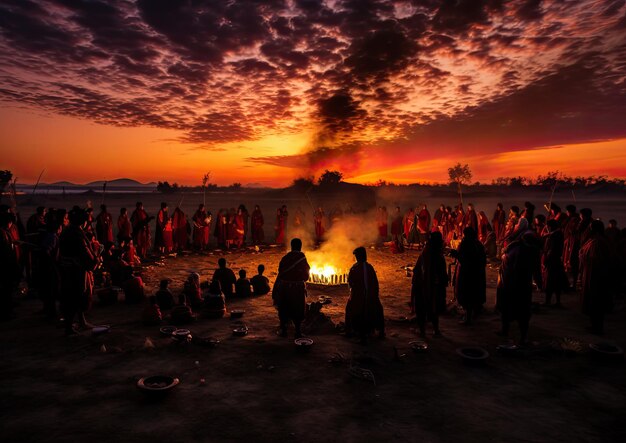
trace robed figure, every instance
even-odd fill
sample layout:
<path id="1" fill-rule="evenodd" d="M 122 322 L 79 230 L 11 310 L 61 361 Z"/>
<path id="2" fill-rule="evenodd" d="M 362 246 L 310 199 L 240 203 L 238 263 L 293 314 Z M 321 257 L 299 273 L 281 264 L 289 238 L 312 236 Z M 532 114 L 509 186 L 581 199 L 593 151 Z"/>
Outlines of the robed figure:
<path id="1" fill-rule="evenodd" d="M 353 251 L 356 258 L 357 263 L 353 265 L 348 274 L 348 283 L 350 287 L 350 296 L 346 305 L 345 324 L 346 332 L 349 334 L 353 332 L 359 335 L 361 340 L 365 340 L 368 334 L 372 333 L 374 330 L 378 330 L 380 337 L 384 337 L 384 319 L 383 308 L 379 298 L 379 282 L 375 271 L 372 265 L 367 262 L 367 255 L 364 247 L 359 247 Z"/>
<path id="2" fill-rule="evenodd" d="M 434 335 L 440 335 L 439 324 L 439 315 L 445 312 L 446 306 L 446 290 L 448 283 L 448 277 L 446 263 L 443 253 L 443 237 L 439 231 L 432 233 L 417 261 L 413 271 L 411 291 L 411 305 L 419 327 L 421 336 L 425 337 L 425 325 L 427 320 L 433 324 Z"/>
<path id="3" fill-rule="evenodd" d="M 171 223 L 172 221 L 172 240 L 174 249 L 179 251 L 185 249 L 188 243 L 188 224 L 187 219 L 185 214 L 180 207 L 176 207 L 173 213 Z"/>
<path id="4" fill-rule="evenodd" d="M 455 253 L 458 263 L 456 274 L 455 289 L 455 295 L 458 303 L 462 306 L 465 311 L 465 317 L 462 324 L 470 325 L 474 313 L 481 309 L 486 300 L 486 254 L 483 244 L 478 240 L 476 232 L 472 227 L 466 227 L 463 232 L 463 239 L 460 244 L 458 249 Z"/>
<path id="5" fill-rule="evenodd" d="M 197 210 L 192 218 L 194 227 L 194 233 L 193 237 L 194 247 L 197 249 L 202 250 L 207 248 L 209 241 L 210 226 L 211 220 L 209 213 L 206 210 L 204 204 L 200 204 Z"/>
<path id="6" fill-rule="evenodd" d="M 251 231 L 253 244 L 257 245 L 264 242 L 264 220 L 263 215 L 260 209 L 259 205 L 256 205 L 252 213 L 251 218 Z"/>
<path id="7" fill-rule="evenodd" d="M 107 211 L 107 207 L 103 204 L 101 207 L 101 211 L 96 218 L 96 235 L 98 240 L 102 245 L 106 245 L 109 243 L 113 243 L 113 222 L 111 214 Z"/>
<path id="8" fill-rule="evenodd" d="M 325 234 L 326 228 L 326 219 L 324 211 L 320 206 L 314 214 L 314 221 L 315 237 L 317 244 L 324 240 L 323 239 Z"/>
<path id="9" fill-rule="evenodd" d="M 138 255 L 142 258 L 146 256 L 150 246 L 151 240 L 151 235 L 149 223 L 151 219 L 145 211 L 142 203 L 138 202 L 130 220 L 133 230 L 133 238 Z"/>
<path id="10" fill-rule="evenodd" d="M 310 265 L 308 263 L 305 254 L 301 251 L 302 245 L 302 241 L 295 237 L 291 242 L 291 251 L 284 256 L 279 263 L 278 274 L 276 279 L 272 296 L 274 304 L 277 308 L 280 324 L 279 336 L 287 336 L 287 328 L 290 321 L 294 322 L 296 338 L 302 337 L 301 324 L 304 319 L 306 306 L 305 300 L 307 295 L 306 286 L 306 282 L 309 278 Z"/>

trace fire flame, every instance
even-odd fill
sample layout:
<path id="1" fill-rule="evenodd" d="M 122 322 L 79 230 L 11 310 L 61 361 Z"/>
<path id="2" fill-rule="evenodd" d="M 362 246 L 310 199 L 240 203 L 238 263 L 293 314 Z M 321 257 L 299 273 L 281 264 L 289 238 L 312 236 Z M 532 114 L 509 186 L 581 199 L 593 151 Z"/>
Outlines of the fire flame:
<path id="1" fill-rule="evenodd" d="M 310 269 L 310 282 L 324 284 L 343 284 L 347 283 L 347 274 L 342 270 L 332 265 L 328 264 L 320 265 L 312 262 Z"/>

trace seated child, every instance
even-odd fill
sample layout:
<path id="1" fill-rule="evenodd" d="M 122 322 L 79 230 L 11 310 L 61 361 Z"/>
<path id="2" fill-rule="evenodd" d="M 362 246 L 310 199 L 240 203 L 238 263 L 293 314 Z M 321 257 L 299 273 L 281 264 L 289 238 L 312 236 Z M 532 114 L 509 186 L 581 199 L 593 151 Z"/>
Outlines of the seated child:
<path id="1" fill-rule="evenodd" d="M 224 316 L 226 312 L 225 298 L 221 291 L 221 289 L 219 281 L 213 281 L 210 285 L 204 299 L 204 303 L 205 313 L 207 317 L 212 318 L 220 318 Z"/>
<path id="2" fill-rule="evenodd" d="M 195 309 L 202 305 L 203 299 L 202 299 L 200 283 L 200 277 L 198 273 L 192 272 L 185 283 L 183 291 L 189 304 Z"/>
<path id="3" fill-rule="evenodd" d="M 185 295 L 184 293 L 179 295 L 179 304 L 175 305 L 172 309 L 171 314 L 171 322 L 176 325 L 180 325 L 189 323 L 193 321 L 195 317 L 191 308 L 187 305 Z"/>
<path id="4" fill-rule="evenodd" d="M 142 320 L 144 324 L 150 326 L 155 325 L 159 325 L 162 319 L 162 315 L 158 304 L 157 303 L 157 296 L 151 296 L 148 303 L 145 307 L 142 314 Z"/>
<path id="5" fill-rule="evenodd" d="M 258 274 L 252 277 L 250 281 L 252 286 L 254 295 L 263 295 L 268 294 L 270 290 L 269 279 L 263 275 L 265 268 L 263 264 L 259 264 L 258 267 Z"/>
<path id="6" fill-rule="evenodd" d="M 250 281 L 246 277 L 246 271 L 242 269 L 239 272 L 239 276 L 240 278 L 236 281 L 235 286 L 235 295 L 240 298 L 249 297 L 251 296 L 251 285 Z"/>
<path id="7" fill-rule="evenodd" d="M 170 280 L 168 279 L 164 279 L 160 281 L 159 289 L 156 294 L 157 303 L 161 309 L 166 310 L 170 310 L 174 305 L 174 298 L 172 293 L 168 287 Z"/>

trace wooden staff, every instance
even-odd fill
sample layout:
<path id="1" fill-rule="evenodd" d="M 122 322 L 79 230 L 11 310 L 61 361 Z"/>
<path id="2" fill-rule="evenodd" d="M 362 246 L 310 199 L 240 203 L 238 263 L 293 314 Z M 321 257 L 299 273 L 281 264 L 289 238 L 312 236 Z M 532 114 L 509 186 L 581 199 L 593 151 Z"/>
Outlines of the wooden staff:
<path id="1" fill-rule="evenodd" d="M 39 176 L 33 189 L 32 195 L 34 196 L 37 188 L 39 184 L 44 172 L 45 172 L 45 168 L 44 168 L 39 175 Z"/>

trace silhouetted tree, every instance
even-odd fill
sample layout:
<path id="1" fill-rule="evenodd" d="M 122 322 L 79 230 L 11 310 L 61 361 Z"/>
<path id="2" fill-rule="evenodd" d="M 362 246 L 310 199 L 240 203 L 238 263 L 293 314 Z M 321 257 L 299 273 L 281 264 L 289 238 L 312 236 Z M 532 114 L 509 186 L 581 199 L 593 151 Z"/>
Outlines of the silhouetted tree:
<path id="1" fill-rule="evenodd" d="M 325 170 L 325 172 L 320 176 L 318 180 L 318 184 L 323 187 L 332 187 L 337 185 L 341 182 L 343 178 L 343 174 L 338 171 L 333 171 Z"/>
<path id="2" fill-rule="evenodd" d="M 0 170 L 0 198 L 1 200 L 1 195 L 4 191 L 7 185 L 11 182 L 13 176 L 10 170 Z"/>
<path id="3" fill-rule="evenodd" d="M 456 183 L 457 185 L 461 204 L 463 203 L 462 192 L 462 184 L 466 184 L 470 183 L 473 175 L 470 169 L 468 163 L 462 166 L 459 162 L 456 165 L 448 169 L 449 178 L 451 183 Z"/>

